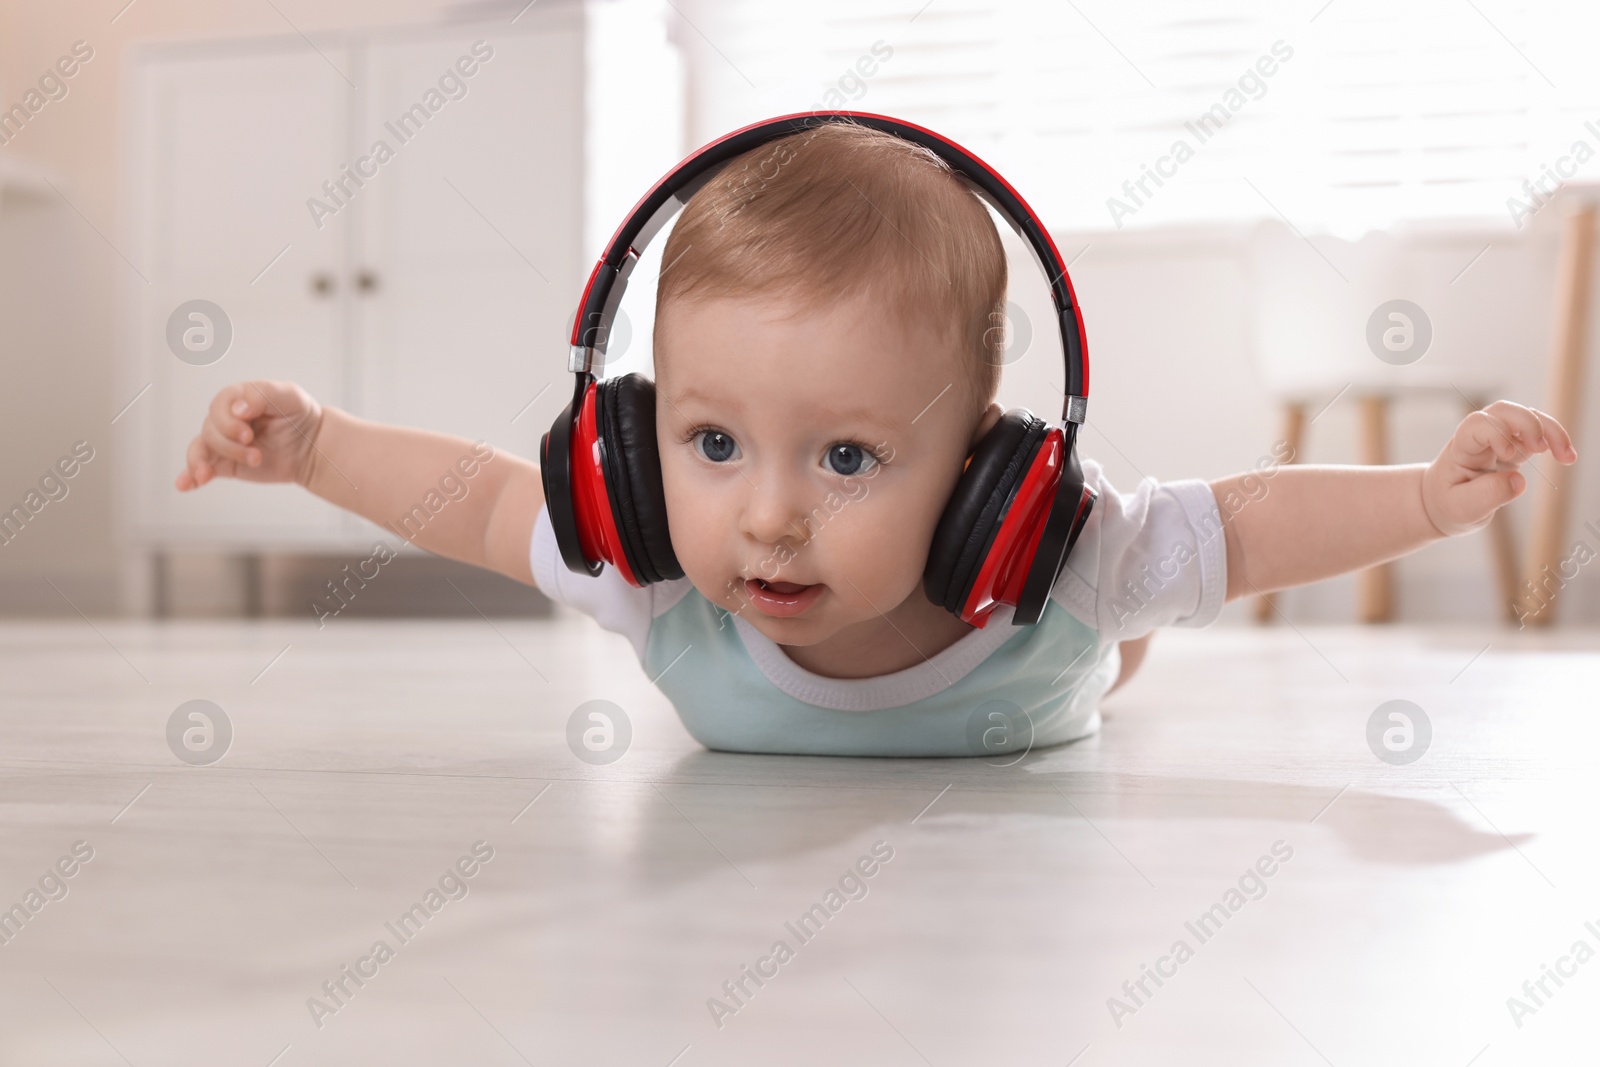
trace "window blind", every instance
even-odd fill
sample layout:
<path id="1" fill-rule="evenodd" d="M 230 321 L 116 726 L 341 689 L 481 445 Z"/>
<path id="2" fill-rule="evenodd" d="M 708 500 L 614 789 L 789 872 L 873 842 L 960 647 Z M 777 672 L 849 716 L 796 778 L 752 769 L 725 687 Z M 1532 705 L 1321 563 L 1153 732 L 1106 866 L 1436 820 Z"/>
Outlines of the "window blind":
<path id="1" fill-rule="evenodd" d="M 1404 219 L 1460 219 L 1514 226 L 1524 221 L 1511 201 L 1537 207 L 1538 180 L 1583 180 L 1600 172 L 1600 82 L 1582 51 L 1600 26 L 1600 14 L 1572 0 L 1533 4 L 1515 0 L 1336 0 L 1289 4 L 1259 0 L 1146 0 L 1137 4 L 1079 0 L 822 0 L 798 6 L 766 0 L 729 0 L 695 10 L 689 49 L 702 70 L 694 126 L 709 136 L 780 112 L 839 106 L 903 116 L 952 137 L 1000 169 L 1055 230 L 1103 230 L 1251 220 L 1282 215 L 1300 229 L 1352 236 Z"/>

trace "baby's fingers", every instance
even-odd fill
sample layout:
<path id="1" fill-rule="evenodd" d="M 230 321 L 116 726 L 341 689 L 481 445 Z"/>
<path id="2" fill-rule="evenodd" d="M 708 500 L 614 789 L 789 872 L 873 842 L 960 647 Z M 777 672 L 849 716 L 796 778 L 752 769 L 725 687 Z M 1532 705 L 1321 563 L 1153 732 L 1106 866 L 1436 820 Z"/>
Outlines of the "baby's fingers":
<path id="1" fill-rule="evenodd" d="M 215 427 L 224 438 L 248 444 L 255 435 L 249 422 L 263 413 L 252 408 L 250 383 L 235 383 L 224 388 L 215 395 L 210 406 L 206 423 Z"/>
<path id="2" fill-rule="evenodd" d="M 186 467 L 177 477 L 174 484 L 179 491 L 186 491 L 196 488 L 206 483 L 215 473 L 209 453 L 200 437 L 196 436 L 190 443 L 186 452 Z"/>
<path id="3" fill-rule="evenodd" d="M 202 436 L 196 436 L 189 445 L 186 454 L 186 468 L 176 477 L 175 486 L 181 491 L 187 491 L 205 485 L 218 474 L 231 475 L 236 467 L 231 461 L 215 456 L 206 445 Z"/>
<path id="4" fill-rule="evenodd" d="M 294 383 L 268 380 L 256 380 L 236 384 L 219 393 L 212 408 L 214 416 L 221 410 L 219 421 L 231 437 L 235 435 L 224 420 L 232 419 L 250 422 L 263 416 L 294 417 L 305 409 L 303 394 Z"/>
<path id="5" fill-rule="evenodd" d="M 1529 411 L 1537 418 L 1543 439 L 1549 446 L 1552 455 L 1564 464 L 1575 462 L 1577 455 L 1569 433 L 1555 418 L 1539 410 L 1530 408 Z"/>
<path id="6" fill-rule="evenodd" d="M 1553 457 L 1564 463 L 1575 462 L 1576 454 L 1567 431 L 1552 417 L 1535 409 L 1504 400 L 1498 400 L 1483 411 L 1500 426 L 1519 451 L 1515 463 L 1535 454 L 1549 449 Z"/>
<path id="7" fill-rule="evenodd" d="M 205 445 L 216 457 L 232 461 L 239 466 L 259 466 L 262 457 L 259 449 L 247 446 L 223 436 L 214 423 L 208 420 L 202 429 L 201 437 Z"/>
<path id="8" fill-rule="evenodd" d="M 1462 422 L 1460 439 L 1474 457 L 1486 453 L 1493 455 L 1498 464 L 1515 465 L 1524 461 L 1531 452 L 1531 446 L 1520 445 L 1512 436 L 1512 427 L 1506 420 L 1489 413 L 1489 408 L 1470 413 Z"/>

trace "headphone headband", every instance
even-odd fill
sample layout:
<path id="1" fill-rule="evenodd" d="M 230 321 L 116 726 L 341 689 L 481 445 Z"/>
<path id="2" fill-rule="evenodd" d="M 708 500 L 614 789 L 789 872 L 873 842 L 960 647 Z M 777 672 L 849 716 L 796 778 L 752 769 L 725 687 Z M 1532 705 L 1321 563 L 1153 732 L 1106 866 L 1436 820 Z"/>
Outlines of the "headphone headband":
<path id="1" fill-rule="evenodd" d="M 883 115 L 846 111 L 818 111 L 793 114 L 749 125 L 710 143 L 688 157 L 645 194 L 619 228 L 589 277 L 573 327 L 568 369 L 578 375 L 578 389 L 592 374 L 595 353 L 604 354 L 611 323 L 641 251 L 702 186 L 735 158 L 768 142 L 826 124 L 848 122 L 889 133 L 931 150 L 1002 216 L 1027 244 L 1048 279 L 1062 341 L 1065 370 L 1064 422 L 1079 424 L 1085 421 L 1088 386 L 1087 340 L 1070 277 L 1055 244 L 1028 204 L 1000 174 L 966 149 L 924 127 Z"/>

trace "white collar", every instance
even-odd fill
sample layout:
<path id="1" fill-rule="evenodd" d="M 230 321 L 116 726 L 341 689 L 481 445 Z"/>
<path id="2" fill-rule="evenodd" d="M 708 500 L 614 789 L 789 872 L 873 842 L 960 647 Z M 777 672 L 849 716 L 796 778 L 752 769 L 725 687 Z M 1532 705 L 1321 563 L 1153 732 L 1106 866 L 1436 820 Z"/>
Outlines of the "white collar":
<path id="1" fill-rule="evenodd" d="M 802 668 L 785 654 L 781 648 L 737 613 L 731 616 L 750 656 L 768 680 L 787 695 L 808 704 L 842 711 L 868 711 L 901 706 L 931 697 L 951 687 L 1022 629 L 1010 624 L 1014 609 L 1004 604 L 993 612 L 984 628 L 973 630 L 940 652 L 913 666 L 883 675 L 853 679 L 829 678 Z"/>

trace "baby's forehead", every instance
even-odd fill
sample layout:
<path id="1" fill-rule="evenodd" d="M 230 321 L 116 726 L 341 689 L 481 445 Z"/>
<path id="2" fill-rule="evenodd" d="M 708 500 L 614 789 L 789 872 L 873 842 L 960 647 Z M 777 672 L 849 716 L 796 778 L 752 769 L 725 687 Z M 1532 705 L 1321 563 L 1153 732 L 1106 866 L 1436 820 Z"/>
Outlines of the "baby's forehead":
<path id="1" fill-rule="evenodd" d="M 756 387 L 758 383 L 735 374 L 725 376 L 709 376 L 687 381 L 682 375 L 671 375 L 658 384 L 658 392 L 669 405 L 710 407 L 752 412 L 780 412 L 791 420 L 822 420 L 852 418 L 879 422 L 887 426 L 905 426 L 911 417 L 898 418 L 899 401 L 910 394 L 899 388 L 870 387 L 862 383 L 820 382 L 804 375 L 796 376 L 782 393 Z"/>
<path id="2" fill-rule="evenodd" d="M 962 361 L 973 357 L 949 331 L 941 332 L 926 319 L 919 321 L 877 308 L 869 298 L 843 300 L 827 305 L 765 295 L 672 302 L 658 317 L 654 357 L 657 379 L 688 390 L 735 395 L 753 390 L 778 390 L 821 411 L 860 405 L 898 407 L 920 397 L 916 411 L 946 387 L 953 389 L 970 376 Z"/>

